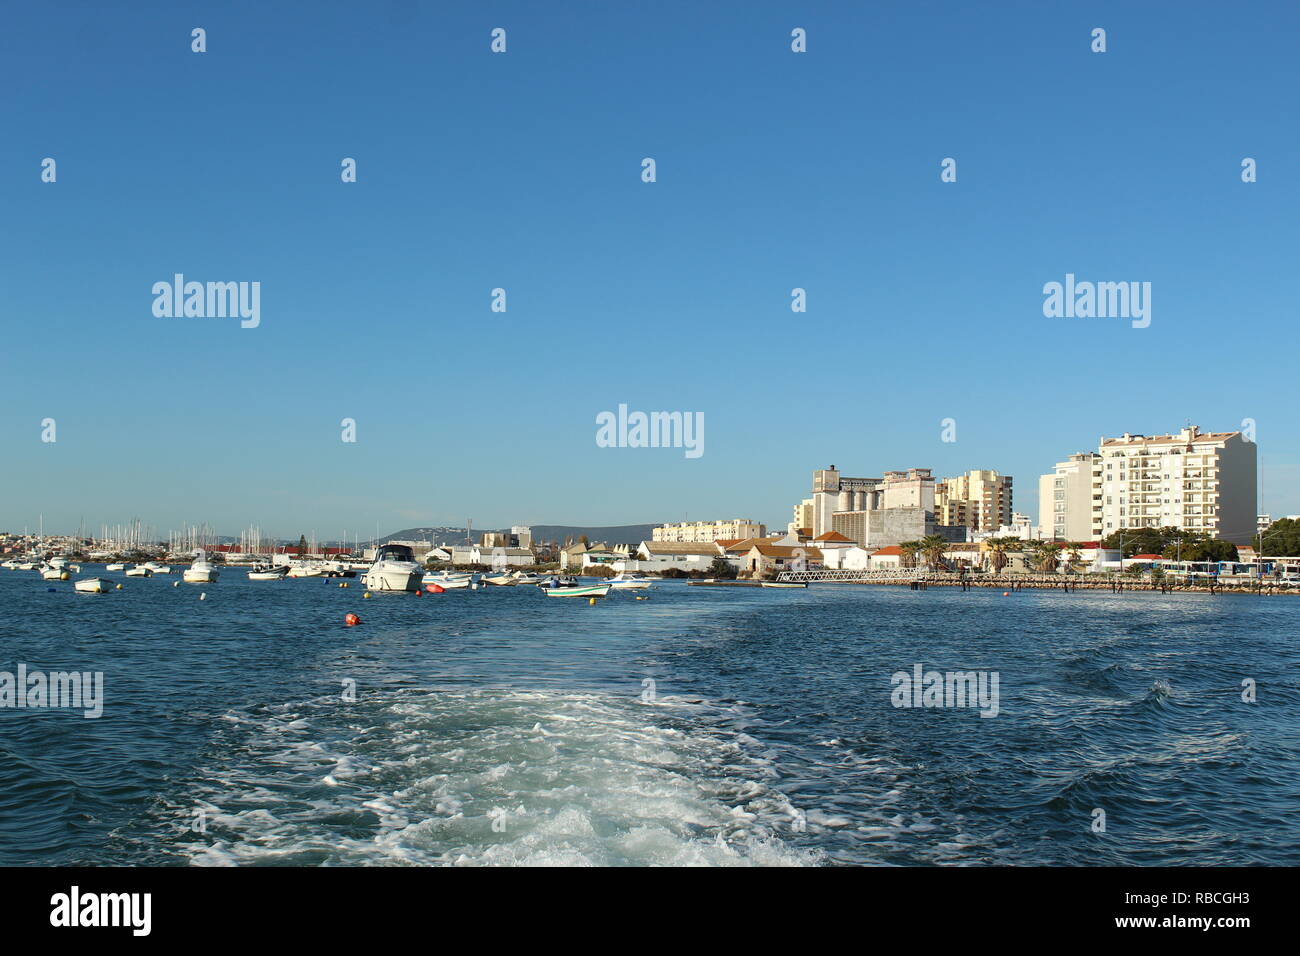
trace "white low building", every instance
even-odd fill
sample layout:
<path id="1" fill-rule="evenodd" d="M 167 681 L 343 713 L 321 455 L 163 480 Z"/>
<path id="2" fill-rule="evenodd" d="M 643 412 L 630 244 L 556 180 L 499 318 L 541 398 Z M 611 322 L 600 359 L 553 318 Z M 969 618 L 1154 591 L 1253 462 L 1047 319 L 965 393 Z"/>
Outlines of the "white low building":
<path id="1" fill-rule="evenodd" d="M 530 566 L 536 562 L 532 550 L 523 548 L 475 546 L 471 551 L 471 557 L 468 563 L 485 565 L 491 567 L 521 567 Z"/>
<path id="2" fill-rule="evenodd" d="M 821 551 L 823 564 L 826 569 L 839 570 L 868 570 L 871 566 L 870 558 L 875 549 L 868 549 L 855 545 L 844 547 L 823 548 Z"/>

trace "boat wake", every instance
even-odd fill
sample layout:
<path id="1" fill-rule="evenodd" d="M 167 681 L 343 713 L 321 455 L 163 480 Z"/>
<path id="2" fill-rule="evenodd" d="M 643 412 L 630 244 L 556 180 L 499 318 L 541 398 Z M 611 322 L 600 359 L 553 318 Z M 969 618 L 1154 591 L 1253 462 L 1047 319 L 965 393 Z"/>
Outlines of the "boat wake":
<path id="1" fill-rule="evenodd" d="M 401 692 L 373 702 L 318 699 L 304 704 L 228 714 L 216 744 L 217 760 L 205 764 L 184 794 L 171 793 L 144 824 L 152 833 L 132 840 L 161 846 L 169 861 L 206 865 L 803 865 L 819 863 L 818 853 L 792 845 L 787 800 L 772 788 L 771 763 L 731 735 L 700 728 L 700 704 L 663 698 L 651 705 L 601 695 L 459 690 L 452 692 Z"/>

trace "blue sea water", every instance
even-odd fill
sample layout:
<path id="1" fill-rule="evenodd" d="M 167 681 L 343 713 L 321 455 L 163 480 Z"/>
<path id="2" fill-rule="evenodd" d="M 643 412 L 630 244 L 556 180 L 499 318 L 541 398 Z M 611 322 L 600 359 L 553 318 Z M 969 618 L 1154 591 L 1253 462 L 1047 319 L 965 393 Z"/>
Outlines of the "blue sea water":
<path id="1" fill-rule="evenodd" d="M 1299 598 L 1282 597 L 931 590 L 829 585 L 800 590 L 712 589 L 665 581 L 640 602 L 625 591 L 596 603 L 551 598 L 531 587 L 363 598 L 359 580 L 344 590 L 328 578 L 249 583 L 242 570 L 225 569 L 218 584 L 172 586 L 177 577 L 127 578 L 84 567 L 124 584 L 124 591 L 85 596 L 30 572 L 0 571 L 0 669 L 102 671 L 105 709 L 98 720 L 71 711 L 0 708 L 0 864 L 891 865 L 1294 865 L 1300 862 Z M 892 674 L 923 670 L 997 672 L 998 716 L 967 708 L 896 708 Z M 1243 681 L 1255 682 L 1257 701 L 1243 702 Z M 362 616 L 360 627 L 342 626 L 349 610 Z"/>

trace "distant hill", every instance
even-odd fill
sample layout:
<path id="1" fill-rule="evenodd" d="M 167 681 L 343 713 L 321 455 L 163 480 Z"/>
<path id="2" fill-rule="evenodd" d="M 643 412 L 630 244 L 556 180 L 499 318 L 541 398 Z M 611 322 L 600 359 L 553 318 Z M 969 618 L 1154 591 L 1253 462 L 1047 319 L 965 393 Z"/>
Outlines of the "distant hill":
<path id="1" fill-rule="evenodd" d="M 576 541 L 585 534 L 590 542 L 605 542 L 609 544 L 639 544 L 642 540 L 651 540 L 654 524 L 637 524 L 621 526 L 589 526 L 531 525 L 534 542 L 553 541 L 563 544 L 568 537 Z M 426 541 L 436 541 L 440 543 L 461 543 L 465 537 L 465 528 L 431 527 L 418 527 L 399 530 L 383 537 L 380 542 L 395 540 Z M 475 528 L 474 533 L 476 541 L 482 533 L 509 529 Z"/>
<path id="2" fill-rule="evenodd" d="M 610 544 L 638 544 L 642 541 L 651 540 L 654 524 L 637 524 L 621 526 L 597 526 L 532 525 L 533 537 L 535 541 L 555 541 L 561 544 L 568 538 L 578 539 L 585 534 L 590 542 L 604 542 Z"/>

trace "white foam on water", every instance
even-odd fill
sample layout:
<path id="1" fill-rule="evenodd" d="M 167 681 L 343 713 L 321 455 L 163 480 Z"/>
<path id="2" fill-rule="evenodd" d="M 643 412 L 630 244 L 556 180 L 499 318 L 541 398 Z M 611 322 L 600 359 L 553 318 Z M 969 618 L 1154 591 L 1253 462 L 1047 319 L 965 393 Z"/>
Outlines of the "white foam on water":
<path id="1" fill-rule="evenodd" d="M 774 786 L 772 761 L 755 738 L 725 731 L 700 718 L 711 705 L 660 697 L 653 707 L 602 695 L 460 690 L 452 692 L 402 692 L 340 709 L 335 700 L 314 701 L 258 715 L 228 718 L 237 727 L 194 792 L 172 800 L 178 818 L 196 803 L 217 808 L 200 840 L 187 832 L 172 845 L 195 865 L 306 864 L 391 864 L 591 866 L 618 865 L 725 866 L 818 864 L 822 856 L 792 831 L 793 806 Z M 830 828 L 846 825 L 836 815 L 818 818 Z"/>

